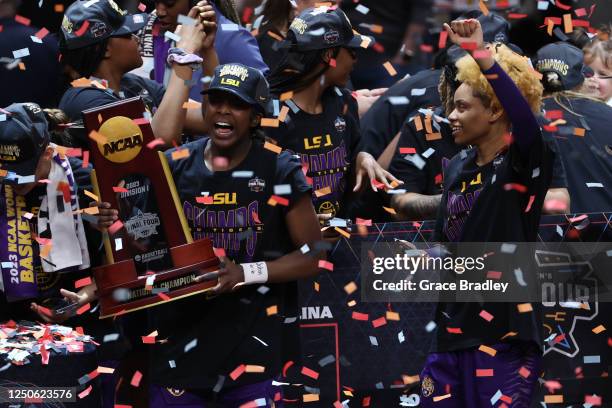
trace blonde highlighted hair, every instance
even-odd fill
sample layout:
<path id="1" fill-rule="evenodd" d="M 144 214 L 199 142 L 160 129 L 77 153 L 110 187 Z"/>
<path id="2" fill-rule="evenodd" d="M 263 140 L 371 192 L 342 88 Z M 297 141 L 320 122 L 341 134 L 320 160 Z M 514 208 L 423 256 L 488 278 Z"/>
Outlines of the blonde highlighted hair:
<path id="1" fill-rule="evenodd" d="M 491 51 L 495 60 L 514 82 L 529 105 L 534 113 L 539 114 L 541 107 L 543 88 L 539 78 L 525 57 L 520 56 L 504 45 L 499 43 L 491 46 Z M 495 111 L 503 109 L 499 100 L 495 94 L 490 84 L 481 71 L 478 65 L 471 55 L 467 55 L 456 61 L 457 73 L 456 80 L 468 85 L 473 89 L 474 95 L 482 99 L 484 105 L 489 107 Z M 449 105 L 452 105 L 452 100 L 445 101 L 448 110 Z"/>

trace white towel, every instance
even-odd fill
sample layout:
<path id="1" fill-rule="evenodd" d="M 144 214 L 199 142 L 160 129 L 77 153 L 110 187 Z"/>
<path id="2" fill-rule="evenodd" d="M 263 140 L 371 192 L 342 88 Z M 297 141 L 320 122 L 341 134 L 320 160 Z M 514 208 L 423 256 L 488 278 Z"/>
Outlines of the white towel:
<path id="1" fill-rule="evenodd" d="M 77 189 L 68 158 L 61 159 L 56 151 L 53 157 L 47 185 L 47 195 L 43 198 L 40 208 L 38 219 L 38 236 L 49 236 L 47 231 L 50 227 L 51 249 L 48 255 L 41 260 L 44 272 L 54 272 L 77 266 L 81 269 L 85 269 L 90 266 L 90 262 L 81 214 L 76 214 L 72 212 L 79 210 L 78 200 L 76 195 Z M 70 188 L 70 202 L 63 201 L 63 212 L 58 207 L 58 196 L 63 196 L 62 191 L 57 188 L 61 182 L 67 183 Z"/>

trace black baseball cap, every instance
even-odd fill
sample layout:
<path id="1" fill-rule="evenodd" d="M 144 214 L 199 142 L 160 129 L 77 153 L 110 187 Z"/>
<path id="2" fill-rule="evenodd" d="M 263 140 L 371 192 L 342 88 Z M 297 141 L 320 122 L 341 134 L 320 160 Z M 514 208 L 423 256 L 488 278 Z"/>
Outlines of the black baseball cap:
<path id="1" fill-rule="evenodd" d="M 67 49 L 72 50 L 95 44 L 110 37 L 125 35 L 139 31 L 146 23 L 148 14 L 144 13 L 130 15 L 116 4 L 114 0 L 78 0 L 69 6 L 64 15 L 61 30 Z"/>
<path id="2" fill-rule="evenodd" d="M 215 67 L 215 72 L 208 89 L 202 91 L 202 94 L 208 94 L 214 91 L 219 91 L 228 92 L 236 96 L 243 101 L 256 108 L 265 111 L 270 100 L 268 82 L 260 70 L 237 63 L 230 63 Z"/>
<path id="3" fill-rule="evenodd" d="M 536 70 L 543 74 L 550 72 L 556 72 L 565 90 L 571 90 L 583 83 L 584 78 L 592 75 L 592 70 L 584 64 L 584 55 L 582 50 L 566 42 L 556 42 L 540 48 L 537 52 L 535 60 L 535 66 Z"/>
<path id="4" fill-rule="evenodd" d="M 300 51 L 308 51 L 325 49 L 337 47 L 360 48 L 364 37 L 354 31 L 348 18 L 344 12 L 336 7 L 331 7 L 321 6 L 314 8 L 309 8 L 305 10 L 293 20 L 289 28 L 289 34 L 281 47 L 293 47 Z M 371 37 L 368 45 L 374 42 Z"/>
<path id="5" fill-rule="evenodd" d="M 50 136 L 48 129 L 48 123 L 42 110 L 36 103 L 15 103 L 4 109 L 8 113 L 5 120 L 0 123 L 0 169 L 15 173 L 20 176 L 28 176 L 34 174 L 41 154 L 49 144 Z"/>

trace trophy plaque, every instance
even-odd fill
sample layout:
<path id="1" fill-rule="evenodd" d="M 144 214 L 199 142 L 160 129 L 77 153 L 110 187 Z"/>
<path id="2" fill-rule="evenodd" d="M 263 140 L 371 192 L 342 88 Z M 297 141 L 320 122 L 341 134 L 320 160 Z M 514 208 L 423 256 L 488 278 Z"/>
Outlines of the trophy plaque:
<path id="1" fill-rule="evenodd" d="M 208 239 L 193 241 L 178 196 L 166 156 L 149 145 L 154 139 L 150 123 L 142 116 L 146 109 L 140 98 L 136 97 L 84 111 L 83 115 L 85 128 L 90 136 L 90 155 L 95 168 L 91 176 L 94 191 L 101 201 L 109 202 L 113 208 L 119 211 L 120 228 L 104 234 L 104 242 L 107 264 L 93 269 L 98 291 L 102 318 L 150 307 L 166 301 L 174 300 L 206 291 L 216 285 L 216 281 L 196 282 L 195 278 L 203 273 L 218 270 L 219 261 L 213 250 L 212 241 Z"/>

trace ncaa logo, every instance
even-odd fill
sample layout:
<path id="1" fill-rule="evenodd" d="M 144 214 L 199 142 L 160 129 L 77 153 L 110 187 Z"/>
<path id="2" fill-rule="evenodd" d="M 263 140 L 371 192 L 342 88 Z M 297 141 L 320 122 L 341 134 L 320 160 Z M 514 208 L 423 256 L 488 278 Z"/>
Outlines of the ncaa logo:
<path id="1" fill-rule="evenodd" d="M 140 153 L 143 143 L 143 135 L 138 125 L 133 122 L 130 118 L 123 116 L 115 116 L 105 121 L 99 129 L 99 133 L 103 135 L 106 139 L 106 143 L 97 142 L 98 149 L 103 157 L 108 160 L 115 163 L 125 163 L 131 161 Z"/>
<path id="2" fill-rule="evenodd" d="M 338 116 L 334 122 L 335 129 L 339 132 L 344 132 L 344 131 L 346 128 L 346 122 L 343 117 Z"/>
<path id="3" fill-rule="evenodd" d="M 325 43 L 330 44 L 334 44 L 338 42 L 339 38 L 339 34 L 337 31 L 333 30 L 325 33 L 323 38 L 324 38 Z"/>

